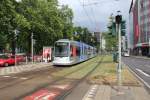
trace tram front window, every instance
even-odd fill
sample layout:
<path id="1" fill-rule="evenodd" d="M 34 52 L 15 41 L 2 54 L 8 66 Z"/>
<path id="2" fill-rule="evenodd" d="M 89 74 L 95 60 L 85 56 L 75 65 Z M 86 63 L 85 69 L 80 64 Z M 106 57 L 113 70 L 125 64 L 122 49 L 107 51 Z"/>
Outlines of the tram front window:
<path id="1" fill-rule="evenodd" d="M 55 45 L 55 57 L 68 57 L 69 55 L 69 43 L 61 42 L 57 42 Z"/>

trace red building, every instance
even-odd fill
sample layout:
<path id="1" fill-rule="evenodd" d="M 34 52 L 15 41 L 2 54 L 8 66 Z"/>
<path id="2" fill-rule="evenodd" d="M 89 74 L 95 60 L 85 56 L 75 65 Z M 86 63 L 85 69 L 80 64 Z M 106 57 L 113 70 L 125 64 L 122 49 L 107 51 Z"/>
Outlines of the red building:
<path id="1" fill-rule="evenodd" d="M 133 27 L 134 39 L 133 38 L 134 42 L 134 49 L 136 46 L 137 43 L 138 45 L 139 35 L 139 24 L 138 20 L 139 18 L 138 13 L 139 15 L 138 10 L 138 0 L 136 0 L 136 1 L 133 8 Z"/>
<path id="2" fill-rule="evenodd" d="M 150 54 L 149 50 L 150 48 L 149 42 L 150 38 L 150 0 L 132 0 L 132 1 L 129 13 L 131 16 L 131 12 L 133 18 L 130 18 L 130 21 L 134 22 L 133 23 L 132 27 L 134 28 L 130 28 L 134 30 L 130 30 L 130 33 L 134 33 L 133 34 L 133 35 L 131 40 L 133 41 L 133 50 L 134 54 L 141 55 L 146 55 Z M 130 35 L 132 34 L 128 34 Z"/>

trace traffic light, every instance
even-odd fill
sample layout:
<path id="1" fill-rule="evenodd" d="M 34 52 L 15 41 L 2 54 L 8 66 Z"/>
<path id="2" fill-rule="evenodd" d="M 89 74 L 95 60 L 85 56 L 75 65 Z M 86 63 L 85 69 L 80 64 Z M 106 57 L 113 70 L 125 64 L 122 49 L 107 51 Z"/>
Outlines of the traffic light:
<path id="1" fill-rule="evenodd" d="M 110 36 L 111 35 L 116 35 L 116 26 L 115 22 L 111 22 L 113 23 L 109 26 L 108 27 Z"/>
<path id="2" fill-rule="evenodd" d="M 116 34 L 116 24 L 117 23 L 113 22 L 112 27 L 112 35 L 115 36 Z"/>
<path id="3" fill-rule="evenodd" d="M 122 15 L 117 15 L 115 18 L 117 24 L 120 24 L 122 21 Z"/>

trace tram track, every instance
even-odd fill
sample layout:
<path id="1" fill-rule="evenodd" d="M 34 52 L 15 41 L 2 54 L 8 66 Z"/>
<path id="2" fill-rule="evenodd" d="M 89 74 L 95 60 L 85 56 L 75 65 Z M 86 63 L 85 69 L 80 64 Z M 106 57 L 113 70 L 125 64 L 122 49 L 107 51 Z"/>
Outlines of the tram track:
<path id="1" fill-rule="evenodd" d="M 50 82 L 37 87 L 37 88 L 32 91 L 29 92 L 16 98 L 15 99 L 15 100 L 19 100 L 25 97 L 26 96 L 27 96 L 39 90 L 47 87 L 51 85 L 51 86 L 58 82 L 63 80 L 66 79 L 65 77 L 77 72 L 80 70 L 84 69 L 85 67 L 86 69 L 86 65 L 87 66 L 89 65 L 85 62 L 81 63 L 80 65 L 77 65 L 80 67 L 66 74 L 61 76 L 62 77 L 55 77 L 54 75 L 55 79 L 54 80 Z M 90 59 L 89 61 L 92 65 L 93 60 L 94 62 L 96 58 L 92 58 L 94 59 Z M 77 67 L 78 66 L 73 66 L 73 67 Z M 84 67 L 83 67 L 83 66 L 84 66 Z"/>
<path id="2" fill-rule="evenodd" d="M 27 78 L 29 79 L 16 81 L 14 82 L 10 82 L 10 83 L 6 85 L 0 86 L 0 90 L 1 88 L 0 92 L 4 90 L 6 90 L 13 87 L 17 87 L 20 84 L 22 84 L 26 82 L 27 81 L 29 81 L 39 77 L 41 77 L 41 75 L 45 77 L 47 76 L 51 76 L 52 80 L 49 81 L 49 82 L 42 84 L 39 85 L 35 88 L 28 92 L 26 92 L 21 95 L 17 95 L 17 97 L 14 96 L 15 100 L 19 100 L 25 97 L 26 96 L 31 94 L 43 88 L 45 88 L 52 85 L 56 84 L 56 83 L 66 79 L 66 76 L 68 76 L 81 70 L 87 67 L 88 65 L 89 67 L 89 63 L 90 63 L 90 66 L 92 66 L 92 62 L 96 63 L 98 62 L 95 62 L 96 58 L 92 58 L 94 59 L 91 59 L 87 62 L 90 62 L 88 63 L 86 62 L 84 62 L 79 65 L 74 66 L 71 68 L 77 67 L 77 66 L 79 67 L 66 74 L 60 77 L 56 77 L 51 74 L 54 72 L 61 71 L 61 70 L 65 68 L 63 66 L 63 68 L 61 67 L 55 67 L 51 66 L 53 67 L 49 69 L 38 70 L 33 72 L 25 72 L 20 74 L 16 74 L 12 76 L 23 76 L 23 77 L 25 76 L 26 78 L 26 75 L 30 77 Z M 76 80 L 76 86 L 78 82 L 79 82 L 87 76 L 97 68 L 98 67 L 94 67 L 89 73 L 88 71 L 88 74 L 81 79 L 80 80 Z M 67 68 L 65 66 L 66 70 Z M 98 64 L 100 63 L 99 61 Z M 2 80 L 5 81 L 7 80 Z M 70 89 L 69 91 L 71 91 Z"/>
<path id="3" fill-rule="evenodd" d="M 64 100 L 64 98 L 72 92 L 72 90 L 84 80 L 98 67 L 102 62 L 104 57 L 102 57 L 96 65 L 97 66 L 93 66 L 95 67 L 87 73 L 84 77 L 77 81 L 75 85 L 69 90 L 63 94 L 59 96 L 58 96 L 56 100 Z"/>
<path id="4" fill-rule="evenodd" d="M 80 67 L 77 69 L 71 72 L 66 74 L 61 77 L 60 77 L 52 82 L 51 82 L 40 87 L 39 87 L 33 91 L 31 91 L 31 92 L 21 96 L 16 99 L 21 99 L 37 91 L 41 89 L 45 89 L 44 88 L 52 86 L 63 80 L 67 80 L 65 79 L 69 80 L 65 77 L 68 76 L 79 71 L 80 70 L 81 70 L 87 67 L 88 66 L 94 67 L 91 69 L 93 70 L 91 70 L 82 78 L 78 80 L 72 81 L 76 83 L 73 83 L 74 85 L 72 88 L 67 91 L 56 98 L 56 100 L 61 100 L 67 95 L 70 93 L 71 93 L 72 90 L 83 80 L 88 76 L 99 66 L 103 59 L 103 56 L 98 62 L 94 62 L 97 63 L 95 67 L 91 66 L 94 64 L 92 62 L 90 65 L 88 64 L 83 65 L 86 67 L 81 67 L 80 69 Z M 70 80 L 72 80 L 71 78 Z"/>

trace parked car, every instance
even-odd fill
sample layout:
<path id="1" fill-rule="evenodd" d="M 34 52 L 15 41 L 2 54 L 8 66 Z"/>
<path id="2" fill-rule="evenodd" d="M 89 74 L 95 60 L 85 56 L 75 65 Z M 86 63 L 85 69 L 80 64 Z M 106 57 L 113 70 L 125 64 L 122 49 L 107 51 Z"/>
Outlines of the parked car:
<path id="1" fill-rule="evenodd" d="M 129 57 L 130 56 L 129 51 L 124 51 L 123 56 L 125 57 Z"/>
<path id="2" fill-rule="evenodd" d="M 15 65 L 15 57 L 13 56 L 4 55 L 0 55 L 0 66 L 5 66 L 6 67 L 10 65 Z M 16 56 L 16 63 L 20 62 L 19 57 L 17 58 Z"/>

